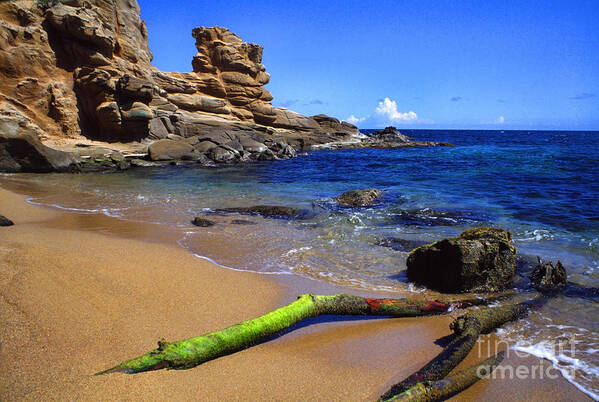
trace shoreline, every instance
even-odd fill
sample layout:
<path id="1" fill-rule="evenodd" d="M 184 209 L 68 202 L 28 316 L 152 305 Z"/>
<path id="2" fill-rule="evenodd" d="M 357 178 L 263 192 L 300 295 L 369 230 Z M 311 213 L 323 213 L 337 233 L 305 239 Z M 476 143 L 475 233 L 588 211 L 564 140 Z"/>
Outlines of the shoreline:
<path id="1" fill-rule="evenodd" d="M 183 371 L 159 371 L 134 375 L 89 376 L 95 372 L 150 349 L 161 336 L 171 340 L 183 339 L 227 326 L 264 313 L 291 301 L 300 293 L 332 293 L 342 290 L 326 283 L 292 276 L 265 276 L 249 272 L 226 270 L 179 247 L 159 225 L 129 222 L 99 214 L 80 214 L 31 205 L 21 196 L 0 187 L 0 211 L 15 222 L 15 226 L 0 230 L 0 260 L 6 268 L 0 272 L 2 346 L 0 363 L 3 373 L 0 393 L 5 400 L 28 399 L 140 399 L 242 399 L 330 399 L 373 400 L 388 387 L 425 363 L 442 349 L 435 341 L 449 334 L 449 316 L 408 319 L 315 319 L 282 336 L 241 352 Z M 454 400 L 522 398 L 585 400 L 590 399 L 561 376 L 558 380 L 482 380 Z M 509 364 L 537 364 L 540 360 L 533 357 L 522 359 L 509 356 Z M 474 351 L 456 370 L 464 368 L 480 360 Z M 375 293 L 350 291 L 359 294 Z"/>

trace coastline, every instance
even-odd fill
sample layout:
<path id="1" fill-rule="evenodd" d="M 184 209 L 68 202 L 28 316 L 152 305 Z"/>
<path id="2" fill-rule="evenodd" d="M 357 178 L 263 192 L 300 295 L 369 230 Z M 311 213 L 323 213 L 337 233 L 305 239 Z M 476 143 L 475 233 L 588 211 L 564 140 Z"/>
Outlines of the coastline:
<path id="1" fill-rule="evenodd" d="M 159 371 L 134 375 L 90 376 L 95 372 L 152 348 L 158 339 L 178 340 L 224 327 L 264 313 L 293 300 L 300 292 L 333 293 L 340 290 L 328 284 L 287 275 L 278 277 L 228 270 L 194 256 L 176 244 L 176 239 L 163 226 L 128 222 L 98 214 L 86 215 L 34 206 L 27 203 L 25 197 L 0 188 L 0 212 L 15 221 L 15 226 L 0 230 L 1 335 L 0 366 L 3 373 L 0 388 L 2 400 L 61 399 L 233 399 L 317 399 L 374 400 L 391 385 L 422 365 L 442 349 L 434 342 L 449 334 L 450 316 L 411 319 L 313 320 L 320 325 L 302 325 L 283 336 L 244 351 L 183 371 Z M 585 400 L 589 398 L 561 377 L 555 380 L 482 380 L 454 400 L 556 399 Z M 509 364 L 537 364 L 539 359 L 510 357 Z M 479 360 L 474 351 L 456 370 L 464 368 Z"/>

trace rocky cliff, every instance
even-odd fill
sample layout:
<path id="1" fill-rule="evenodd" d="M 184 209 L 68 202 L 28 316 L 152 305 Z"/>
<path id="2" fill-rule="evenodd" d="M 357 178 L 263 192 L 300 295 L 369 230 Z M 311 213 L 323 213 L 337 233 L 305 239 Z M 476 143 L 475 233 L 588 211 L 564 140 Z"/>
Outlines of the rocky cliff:
<path id="1" fill-rule="evenodd" d="M 122 160 L 134 156 L 153 161 L 181 159 L 207 164 L 292 157 L 297 150 L 327 144 L 359 144 L 365 140 L 354 125 L 323 115 L 307 117 L 286 109 L 271 106 L 273 96 L 264 86 L 271 80 L 262 62 L 263 48 L 256 44 L 243 42 L 240 37 L 221 27 L 199 27 L 192 30 L 197 51 L 190 61 L 194 71 L 188 73 L 163 72 L 152 66 L 146 25 L 140 18 L 140 9 L 136 0 L 67 0 L 43 2 L 38 0 L 0 1 L 0 156 L 0 171 L 22 171 L 38 156 L 20 148 L 26 142 L 29 150 L 40 149 L 40 145 L 70 152 L 79 163 L 110 158 L 120 168 L 126 167 Z M 45 166 L 63 165 L 70 158 L 63 155 L 56 161 L 49 161 Z"/>
<path id="2" fill-rule="evenodd" d="M 272 94 L 263 87 L 271 78 L 261 63 L 263 48 L 245 41 L 223 27 L 194 28 L 192 34 L 196 41 L 196 52 L 191 61 L 193 73 L 166 73 L 153 67 L 145 23 L 140 20 L 140 10 L 136 0 L 65 0 L 44 6 L 38 1 L 17 0 L 0 2 L 0 121 L 21 121 L 46 144 L 85 157 L 101 149 L 143 154 L 154 141 L 163 140 L 161 148 L 169 147 L 170 142 L 187 139 L 187 155 L 194 159 L 222 162 L 247 159 L 270 159 L 293 156 L 295 149 L 332 141 L 351 140 L 359 134 L 356 127 L 323 115 L 307 117 L 283 108 L 271 106 Z M 10 130 L 2 130 L 5 144 Z"/>

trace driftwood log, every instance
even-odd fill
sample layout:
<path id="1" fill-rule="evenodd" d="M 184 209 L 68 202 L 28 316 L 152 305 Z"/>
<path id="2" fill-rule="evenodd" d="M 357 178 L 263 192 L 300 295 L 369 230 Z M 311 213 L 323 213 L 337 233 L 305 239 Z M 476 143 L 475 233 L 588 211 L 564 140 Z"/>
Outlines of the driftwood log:
<path id="1" fill-rule="evenodd" d="M 462 361 L 466 358 L 476 343 L 480 335 L 488 333 L 508 322 L 521 318 L 527 314 L 531 302 L 516 303 L 503 306 L 484 308 L 467 313 L 454 320 L 450 327 L 454 332 L 453 338 L 443 351 L 423 367 L 404 380 L 390 388 L 379 400 L 383 401 L 392 400 L 401 396 L 402 400 L 414 394 L 413 390 L 444 378 Z M 470 376 L 456 377 L 455 381 L 464 381 L 468 383 Z M 461 389 L 467 388 L 470 383 Z"/>
<path id="2" fill-rule="evenodd" d="M 130 374 L 159 369 L 187 369 L 203 363 L 247 348 L 264 341 L 305 319 L 325 315 L 354 315 L 397 317 L 412 317 L 442 314 L 454 309 L 486 304 L 505 296 L 457 301 L 428 301 L 412 299 L 389 299 L 367 298 L 346 294 L 328 295 L 324 296 L 305 294 L 293 302 L 264 315 L 215 332 L 176 342 L 159 341 L 157 348 L 145 354 L 123 362 L 111 368 L 95 374 L 99 375 L 118 372 Z M 450 326 L 454 333 L 453 338 L 440 354 L 419 370 L 387 391 L 379 400 L 439 400 L 461 391 L 480 379 L 481 371 L 489 374 L 504 357 L 501 353 L 477 365 L 451 376 L 446 377 L 471 351 L 480 335 L 490 332 L 507 322 L 520 318 L 528 312 L 529 302 L 493 307 L 485 307 L 467 313 L 457 318 Z"/>

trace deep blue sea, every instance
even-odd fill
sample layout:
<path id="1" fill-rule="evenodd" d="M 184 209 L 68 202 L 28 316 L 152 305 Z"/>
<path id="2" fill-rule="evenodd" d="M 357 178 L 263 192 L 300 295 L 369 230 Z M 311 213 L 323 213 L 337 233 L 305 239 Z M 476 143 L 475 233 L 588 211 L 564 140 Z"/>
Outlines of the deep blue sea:
<path id="1" fill-rule="evenodd" d="M 572 382 L 593 398 L 599 398 L 599 256 L 599 132 L 523 131 L 400 130 L 415 139 L 448 142 L 457 146 L 389 149 L 320 150 L 289 160 L 213 168 L 178 167 L 134 170 L 116 174 L 46 175 L 4 175 L 1 180 L 27 182 L 51 190 L 32 202 L 91 213 L 99 212 L 129 220 L 154 221 L 181 230 L 179 244 L 197 255 L 206 256 L 225 266 L 274 274 L 294 273 L 348 287 L 398 292 L 423 292 L 407 282 L 404 274 L 407 252 L 378 245 L 387 237 L 428 242 L 455 235 L 473 226 L 496 226 L 512 231 L 519 254 L 563 262 L 575 289 L 553 300 L 526 320 L 509 326 L 500 333 L 518 349 L 547 358 Z M 295 206 L 310 211 L 306 220 L 278 220 L 213 214 L 215 208 L 269 204 Z M 339 208 L 331 199 L 349 189 L 375 187 L 385 191 L 381 202 L 373 207 L 361 209 Z M 575 349 L 568 351 L 554 351 L 548 341 L 558 336 L 574 339 Z M 210 228 L 194 228 L 189 222 L 195 215 L 204 215 L 218 223 Z M 527 291 L 525 272 L 520 272 L 515 285 L 523 292 Z M 255 225 L 233 225 L 231 219 L 248 219 Z M 216 242 L 227 247 L 213 247 Z"/>

